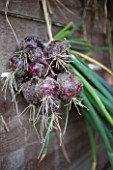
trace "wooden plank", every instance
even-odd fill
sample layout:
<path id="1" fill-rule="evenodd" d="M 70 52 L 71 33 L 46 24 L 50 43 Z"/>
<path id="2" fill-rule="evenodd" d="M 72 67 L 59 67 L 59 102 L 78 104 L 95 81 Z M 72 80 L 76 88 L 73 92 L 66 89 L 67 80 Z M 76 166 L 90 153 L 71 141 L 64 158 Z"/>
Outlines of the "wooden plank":
<path id="1" fill-rule="evenodd" d="M 66 134 L 64 140 L 65 145 L 68 154 L 71 160 L 71 164 L 67 163 L 62 152 L 57 138 L 55 132 L 52 133 L 52 135 L 47 156 L 44 161 L 40 164 L 38 164 L 37 157 L 41 147 L 41 145 L 37 139 L 34 129 L 30 129 L 28 122 L 28 115 L 25 115 L 22 121 L 24 126 L 21 125 L 17 117 L 15 109 L 15 105 L 11 101 L 10 93 L 8 90 L 7 94 L 7 98 L 6 102 L 3 98 L 3 93 L 1 93 L 0 98 L 0 112 L 3 116 L 11 132 L 7 133 L 2 123 L 0 121 L 0 169 L 7 170 L 23 170 L 21 169 L 30 170 L 35 170 L 39 169 L 42 170 L 46 168 L 46 170 L 67 170 L 77 168 L 75 169 L 80 170 L 84 167 L 91 167 L 92 160 L 89 154 L 90 148 L 88 137 L 83 118 L 81 117 L 73 110 L 70 116 L 69 122 Z M 0 74 L 6 70 L 7 62 L 9 58 L 13 55 L 16 45 L 15 39 L 3 15 L 0 15 Z M 48 39 L 45 24 L 35 22 L 13 17 L 8 17 L 20 41 L 25 37 L 29 35 L 37 35 L 46 40 Z M 63 7 L 61 9 L 67 17 L 66 19 L 59 11 L 54 4 L 50 1 L 54 13 L 52 17 L 53 21 L 67 23 L 70 21 L 77 23 L 81 21 L 81 13 L 82 5 L 80 1 L 71 0 L 68 5 L 68 1 L 61 0 L 62 3 L 72 9 L 73 14 L 68 13 Z M 27 0 L 11 0 L 9 10 L 13 12 L 20 13 L 26 15 L 37 16 L 43 18 L 43 13 L 39 4 L 38 1 Z M 98 156 L 100 167 L 101 168 L 97 170 L 101 170 L 102 164 L 107 162 L 107 159 L 104 147 L 102 150 L 98 147 L 98 152 L 102 151 L 104 157 L 102 158 Z M 19 101 L 21 107 L 20 110 L 21 110 L 27 105 L 20 96 Z M 0 0 L 0 9 L 3 10 L 5 9 L 5 0 Z M 53 32 L 56 33 L 59 29 L 53 26 Z M 99 39 L 100 42 L 100 36 L 103 43 L 105 42 L 100 34 Z M 25 127 L 28 129 L 28 134 L 26 135 Z M 2 87 L 3 83 L 0 82 L 0 90 Z M 76 38 L 81 36 L 76 34 Z M 100 143 L 100 140 L 97 142 Z"/>

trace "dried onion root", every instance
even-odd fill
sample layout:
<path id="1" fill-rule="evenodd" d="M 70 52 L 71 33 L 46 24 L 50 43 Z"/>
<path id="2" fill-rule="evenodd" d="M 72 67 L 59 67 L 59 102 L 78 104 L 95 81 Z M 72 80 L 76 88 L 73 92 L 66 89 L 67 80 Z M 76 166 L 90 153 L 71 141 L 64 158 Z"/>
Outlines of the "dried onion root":
<path id="1" fill-rule="evenodd" d="M 69 112 L 71 109 L 72 104 L 73 102 L 75 106 L 79 114 L 80 114 L 80 112 L 78 108 L 78 106 L 84 107 L 87 108 L 81 103 L 81 99 L 80 101 L 79 97 L 82 90 L 83 86 L 82 82 L 80 81 L 78 77 L 77 77 L 72 73 L 66 73 L 66 72 L 58 74 L 57 79 L 57 80 L 60 85 L 60 96 L 61 100 L 65 101 L 68 103 L 64 105 L 67 107 L 67 111 L 66 116 L 67 117 L 65 122 L 64 133 L 62 134 L 65 134 L 66 129 L 68 120 L 67 120 L 69 116 Z"/>
<path id="2" fill-rule="evenodd" d="M 82 90 L 83 86 L 82 82 L 73 74 L 68 65 L 71 61 L 72 57 L 69 50 L 70 46 L 68 42 L 64 39 L 55 41 L 51 41 L 48 45 L 44 45 L 38 37 L 31 36 L 24 38 L 21 44 L 18 52 L 16 52 L 14 56 L 9 59 L 8 68 L 10 72 L 2 73 L 2 78 L 6 78 L 5 82 L 2 89 L 5 93 L 4 97 L 6 98 L 6 90 L 9 85 L 13 98 L 16 101 L 15 95 L 21 93 L 28 104 L 20 114 L 19 112 L 19 117 L 28 113 L 29 115 L 29 122 L 34 128 L 39 138 L 44 144 L 46 140 L 48 134 L 48 130 L 52 131 L 53 128 L 57 129 L 59 134 L 60 143 L 61 145 L 63 135 L 65 134 L 67 126 L 69 116 L 69 112 L 71 108 L 73 102 L 79 113 L 78 106 L 85 107 L 82 103 L 79 97 Z M 62 102 L 67 103 L 62 107 L 65 107 L 67 111 L 66 114 L 66 118 L 65 122 L 64 131 L 62 132 L 59 121 L 62 119 L 61 106 Z M 37 125 L 39 125 L 39 130 L 37 129 Z"/>
<path id="3" fill-rule="evenodd" d="M 56 71 L 57 71 L 57 72 L 61 70 L 61 69 L 67 72 L 69 72 L 70 69 L 69 68 L 68 63 L 72 62 L 71 61 L 71 56 L 69 50 L 70 46 L 68 42 L 64 39 L 60 40 L 58 40 L 50 42 L 50 43 L 47 47 L 46 46 L 44 50 L 47 58 L 47 60 L 49 63 L 47 75 L 50 69 L 50 72 L 52 69 L 52 73 L 54 73 L 55 75 Z"/>
<path id="4" fill-rule="evenodd" d="M 16 54 L 17 55 L 15 55 L 9 59 L 8 66 L 9 70 L 10 71 L 6 73 L 2 73 L 1 76 L 1 77 L 6 79 L 5 80 L 2 90 L 3 92 L 4 90 L 4 97 L 6 100 L 6 92 L 9 85 L 9 87 L 12 95 L 12 99 L 15 99 L 15 91 L 18 91 L 18 86 L 16 81 L 16 77 L 22 77 L 27 75 L 27 65 L 24 63 L 26 63 L 24 57 Z"/>
<path id="5" fill-rule="evenodd" d="M 59 90 L 60 88 L 58 82 L 54 80 L 54 79 L 50 77 L 46 77 L 46 79 L 39 79 L 39 80 L 36 86 L 35 90 L 37 95 L 39 99 L 41 104 L 40 103 L 40 107 L 36 117 L 36 124 L 39 120 L 39 116 L 41 120 L 41 123 L 42 121 L 40 128 L 41 126 L 40 131 L 42 135 L 43 133 L 42 134 L 44 127 L 48 128 L 48 120 L 51 114 L 52 118 L 54 117 L 55 118 L 51 121 L 55 123 L 54 124 L 57 122 L 59 130 L 61 133 L 61 129 L 58 121 L 59 114 L 58 111 L 60 107 L 60 100 L 57 98 L 59 94 Z M 52 125 L 51 130 L 53 127 Z"/>
<path id="6" fill-rule="evenodd" d="M 39 100 L 37 96 L 36 97 L 35 88 L 36 84 L 38 80 L 38 78 L 32 78 L 32 79 L 23 84 L 22 85 L 20 90 L 22 93 L 25 99 L 29 105 L 20 113 L 20 116 L 25 113 L 29 111 L 30 111 L 30 117 L 29 121 L 31 122 L 32 120 L 34 123 L 35 119 L 35 115 L 36 111 L 35 112 L 36 108 L 35 108 L 36 106 L 39 102 Z"/>
<path id="7" fill-rule="evenodd" d="M 14 89 L 17 90 L 17 85 L 15 79 L 14 72 L 5 72 L 1 74 L 1 78 L 4 79 L 5 77 L 5 80 L 1 91 L 4 91 L 4 98 L 6 101 L 6 96 L 8 85 L 9 87 L 11 92 L 12 98 L 13 101 L 15 98 L 15 94 Z"/>

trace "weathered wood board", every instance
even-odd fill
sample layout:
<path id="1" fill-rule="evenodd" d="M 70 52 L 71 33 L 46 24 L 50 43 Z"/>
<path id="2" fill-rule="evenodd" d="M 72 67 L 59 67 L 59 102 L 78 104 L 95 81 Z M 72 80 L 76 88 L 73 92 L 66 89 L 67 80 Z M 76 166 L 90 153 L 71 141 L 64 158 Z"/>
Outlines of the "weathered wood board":
<path id="1" fill-rule="evenodd" d="M 33 129 L 30 129 L 26 120 L 27 116 L 26 114 L 23 120 L 23 124 L 28 128 L 28 134 L 26 134 L 24 128 L 19 121 L 15 110 L 15 106 L 11 99 L 10 93 L 8 92 L 6 101 L 4 100 L 3 93 L 1 93 L 0 98 L 0 112 L 3 116 L 10 130 L 9 134 L 5 129 L 3 125 L 0 120 L 0 170 L 38 170 L 36 169 L 44 170 L 42 169 L 51 170 L 87 170 L 91 169 L 92 160 L 90 150 L 90 146 L 84 122 L 82 116 L 80 116 L 74 110 L 70 113 L 70 117 L 68 126 L 64 141 L 67 152 L 71 160 L 71 163 L 67 163 L 64 157 L 57 138 L 55 132 L 52 133 L 51 141 L 48 152 L 47 156 L 42 163 L 38 164 L 37 157 L 40 150 L 41 144 L 38 142 L 37 137 Z M 14 51 L 16 46 L 16 42 L 14 37 L 8 25 L 4 16 L 0 14 L 0 74 L 5 71 L 8 59 L 12 55 Z M 45 24 L 18 18 L 14 17 L 8 17 L 20 41 L 25 37 L 29 35 L 37 35 L 46 40 L 47 40 L 47 33 Z M 51 0 L 50 3 L 54 12 L 52 16 L 52 20 L 56 22 L 68 23 L 69 21 L 73 21 L 75 24 L 80 22 L 82 17 L 81 12 L 82 14 L 83 7 L 81 1 L 77 0 L 72 0 L 68 1 L 62 0 L 62 3 L 72 10 L 72 14 L 67 11 L 66 9 L 61 7 L 61 9 L 66 17 L 64 17 L 55 4 L 54 1 Z M 20 14 L 32 16 L 40 18 L 44 18 L 40 3 L 36 0 L 10 0 L 9 11 Z M 101 143 L 97 136 L 96 142 L 98 143 L 98 165 L 97 170 L 102 170 L 107 162 L 107 158 L 104 146 Z M 90 30 L 89 38 L 94 44 L 99 45 L 104 45 L 105 42 L 104 35 L 91 32 Z M 5 10 L 5 0 L 0 0 L 0 10 Z M 24 106 L 22 97 L 19 99 L 21 107 L 21 111 Z M 53 26 L 53 33 L 55 33 L 61 28 Z M 103 54 L 101 51 L 99 60 L 102 61 Z M 0 90 L 2 87 L 3 83 L 0 83 Z M 104 56 L 107 56 L 108 54 L 104 52 Z M 96 34 L 97 38 L 94 38 Z M 81 35 L 75 35 L 80 36 Z"/>

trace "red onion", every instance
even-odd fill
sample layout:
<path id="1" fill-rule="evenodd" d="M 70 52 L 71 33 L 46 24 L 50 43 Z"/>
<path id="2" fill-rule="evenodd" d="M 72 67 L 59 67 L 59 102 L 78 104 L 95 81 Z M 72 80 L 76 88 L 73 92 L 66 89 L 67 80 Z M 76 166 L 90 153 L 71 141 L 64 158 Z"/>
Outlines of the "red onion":
<path id="1" fill-rule="evenodd" d="M 75 98 L 79 96 L 81 91 L 82 91 L 83 85 L 81 81 L 79 80 L 80 79 L 73 74 L 71 73 L 61 73 L 59 74 L 58 75 L 57 80 L 60 85 L 60 95 L 61 99 L 66 100 L 72 100 L 70 99 Z"/>
<path id="2" fill-rule="evenodd" d="M 36 84 L 38 80 L 35 78 L 32 79 L 23 84 L 22 88 L 22 92 L 25 99 L 26 99 L 27 103 L 36 105 L 36 103 L 37 105 L 39 101 L 35 91 Z"/>
<path id="3" fill-rule="evenodd" d="M 28 56 L 31 62 L 38 62 L 43 64 L 48 65 L 48 64 L 45 57 L 43 52 L 41 48 L 39 47 L 35 48 L 29 49 L 28 54 Z"/>
<path id="4" fill-rule="evenodd" d="M 59 40 L 53 41 L 46 47 L 44 49 L 45 54 L 47 58 L 47 60 L 49 64 L 49 66 L 53 72 L 53 73 L 57 74 L 61 72 L 63 72 L 60 70 L 67 71 L 69 70 L 68 64 L 67 63 L 71 62 L 71 56 L 69 50 L 70 45 L 69 44 L 65 39 L 61 39 L 63 40 Z"/>
<path id="5" fill-rule="evenodd" d="M 32 36 L 31 36 L 24 38 L 24 40 L 22 42 L 21 49 L 22 49 L 31 48 L 29 49 L 40 47 L 42 49 L 43 49 L 43 45 L 41 41 L 40 41 L 38 37 Z"/>
<path id="6" fill-rule="evenodd" d="M 60 54 L 62 55 L 63 54 L 70 54 L 69 51 L 70 46 L 68 42 L 64 39 L 60 40 L 58 40 L 52 41 L 47 47 L 46 46 L 44 50 L 47 56 L 50 58 L 54 56 L 56 56 Z"/>
<path id="7" fill-rule="evenodd" d="M 47 96 L 57 97 L 59 93 L 59 85 L 57 81 L 52 78 L 48 77 L 45 78 L 47 79 L 39 79 L 39 80 L 37 84 L 35 89 L 38 97 L 40 98 L 38 99 L 42 99 L 46 97 Z"/>
<path id="8" fill-rule="evenodd" d="M 43 49 L 44 47 L 42 43 L 39 39 L 40 38 L 32 36 L 30 37 L 26 37 L 22 42 L 22 47 L 21 47 L 23 51 L 27 54 L 30 61 L 31 62 L 37 62 L 48 65 L 47 60 L 46 62 L 45 56 L 43 52 Z"/>
<path id="9" fill-rule="evenodd" d="M 15 75 L 18 77 L 21 77 L 27 75 L 27 66 L 25 57 L 22 55 L 18 55 L 20 54 L 16 55 L 15 55 L 9 59 L 8 68 L 9 66 L 10 71 L 15 71 Z"/>
<path id="10" fill-rule="evenodd" d="M 28 70 L 29 74 L 29 76 L 31 76 L 32 77 L 37 75 L 37 76 L 41 78 L 45 77 L 47 70 L 46 66 L 42 64 L 38 63 L 33 63 L 29 64 Z"/>

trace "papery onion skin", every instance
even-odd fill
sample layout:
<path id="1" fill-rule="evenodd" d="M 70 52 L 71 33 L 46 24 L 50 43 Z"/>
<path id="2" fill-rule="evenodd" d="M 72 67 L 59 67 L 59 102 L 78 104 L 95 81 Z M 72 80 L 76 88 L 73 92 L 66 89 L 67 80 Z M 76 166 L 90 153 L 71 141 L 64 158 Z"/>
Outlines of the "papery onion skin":
<path id="1" fill-rule="evenodd" d="M 46 79 L 39 79 L 39 80 L 37 84 L 35 89 L 38 97 L 41 99 L 42 99 L 47 96 L 57 97 L 58 96 L 60 91 L 60 87 L 57 81 L 50 77 L 46 77 Z"/>
<path id="2" fill-rule="evenodd" d="M 81 92 L 83 88 L 83 85 L 79 78 L 72 73 L 60 73 L 57 78 L 57 80 L 60 85 L 60 95 L 61 99 L 66 100 L 71 100 L 73 98 L 79 97 Z"/>

